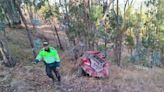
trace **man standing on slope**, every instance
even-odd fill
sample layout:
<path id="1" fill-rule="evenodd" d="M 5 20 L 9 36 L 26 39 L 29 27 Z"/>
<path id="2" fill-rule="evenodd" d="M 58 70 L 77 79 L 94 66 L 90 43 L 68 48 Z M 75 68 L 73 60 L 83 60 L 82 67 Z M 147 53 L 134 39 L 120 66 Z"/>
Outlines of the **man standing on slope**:
<path id="1" fill-rule="evenodd" d="M 53 73 L 51 72 L 54 72 L 58 80 L 58 84 L 60 85 L 61 77 L 59 71 L 60 63 L 60 59 L 56 49 L 55 49 L 52 47 L 50 47 L 48 42 L 46 41 L 44 41 L 43 44 L 43 48 L 41 49 L 34 62 L 36 64 L 43 59 L 44 63 L 46 67 L 46 72 L 48 77 L 52 79 L 53 83 L 55 83 L 55 79 Z"/>

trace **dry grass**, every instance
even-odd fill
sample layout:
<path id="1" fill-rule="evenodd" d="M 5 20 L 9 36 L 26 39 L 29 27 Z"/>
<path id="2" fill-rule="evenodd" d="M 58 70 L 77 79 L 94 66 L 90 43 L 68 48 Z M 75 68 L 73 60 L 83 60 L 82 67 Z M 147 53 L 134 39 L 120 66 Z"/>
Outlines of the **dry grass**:
<path id="1" fill-rule="evenodd" d="M 11 40 L 10 41 L 10 46 L 14 54 L 18 59 L 19 61 L 15 67 L 11 69 L 6 68 L 0 65 L 0 69 L 2 72 L 5 71 L 10 73 L 12 77 L 10 79 L 10 86 L 5 88 L 4 87 L 2 88 L 3 85 L 0 85 L 0 91 L 3 92 L 56 92 L 164 92 L 164 69 L 156 68 L 157 67 L 152 68 L 148 68 L 139 66 L 131 65 L 130 64 L 125 67 L 121 68 L 116 66 L 117 65 L 111 65 L 111 73 L 109 77 L 110 78 L 103 79 L 99 79 L 91 77 L 83 77 L 85 76 L 78 77 L 77 74 L 78 62 L 72 61 L 67 56 L 62 62 L 61 70 L 62 78 L 62 83 L 61 87 L 55 86 L 53 86 L 50 79 L 46 76 L 44 67 L 43 63 L 38 63 L 40 64 L 36 65 L 31 64 L 32 56 L 31 51 L 28 45 L 28 41 L 27 39 L 24 31 L 16 30 L 12 30 L 8 35 Z M 4 91 L 8 89 L 10 89 L 10 91 Z"/>

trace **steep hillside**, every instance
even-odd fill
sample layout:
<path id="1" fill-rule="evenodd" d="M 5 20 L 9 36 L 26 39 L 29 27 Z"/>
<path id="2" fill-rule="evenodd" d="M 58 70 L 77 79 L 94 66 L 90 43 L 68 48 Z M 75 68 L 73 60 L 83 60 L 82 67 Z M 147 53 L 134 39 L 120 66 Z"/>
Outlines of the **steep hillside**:
<path id="1" fill-rule="evenodd" d="M 7 29 L 7 33 L 11 50 L 17 61 L 17 65 L 13 68 L 9 68 L 5 67 L 2 65 L 0 65 L 0 92 L 164 92 L 164 69 L 156 68 L 157 67 L 149 68 L 129 64 L 125 67 L 123 66 L 122 68 L 118 67 L 115 65 L 111 65 L 110 70 L 110 77 L 105 79 L 100 79 L 89 77 L 83 76 L 79 77 L 77 71 L 78 66 L 78 62 L 72 61 L 67 57 L 65 57 L 62 61 L 61 73 L 62 75 L 62 82 L 61 86 L 53 85 L 52 84 L 51 80 L 46 76 L 45 72 L 45 68 L 42 62 L 38 63 L 40 64 L 35 65 L 31 63 L 33 59 L 30 47 L 28 44 L 26 33 L 23 29 Z M 59 51 L 61 55 L 62 54 L 64 53 Z"/>

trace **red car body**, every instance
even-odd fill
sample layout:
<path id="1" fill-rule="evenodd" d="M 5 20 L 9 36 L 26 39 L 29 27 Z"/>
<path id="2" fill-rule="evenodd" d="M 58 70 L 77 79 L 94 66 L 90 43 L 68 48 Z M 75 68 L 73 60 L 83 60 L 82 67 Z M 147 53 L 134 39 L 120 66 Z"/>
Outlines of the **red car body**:
<path id="1" fill-rule="evenodd" d="M 104 54 L 98 51 L 88 51 L 86 52 L 85 52 L 81 58 L 81 62 L 80 66 L 85 73 L 89 74 L 89 76 L 98 77 L 108 77 L 109 75 L 109 66 L 108 62 L 107 62 L 105 57 Z"/>

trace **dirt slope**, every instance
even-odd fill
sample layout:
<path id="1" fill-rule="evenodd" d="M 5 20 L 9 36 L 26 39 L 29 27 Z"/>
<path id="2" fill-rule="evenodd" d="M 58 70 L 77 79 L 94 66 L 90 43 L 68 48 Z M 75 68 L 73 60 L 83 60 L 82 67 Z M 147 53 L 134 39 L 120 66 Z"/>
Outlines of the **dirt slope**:
<path id="1" fill-rule="evenodd" d="M 77 72 L 74 64 L 67 61 L 63 61 L 61 70 L 62 74 L 62 83 L 61 87 L 52 85 L 52 83 L 50 79 L 45 75 L 43 63 L 41 63 L 37 65 L 24 65 L 18 64 L 15 68 L 9 69 L 2 66 L 0 66 L 1 67 L 0 76 L 1 81 L 0 82 L 0 92 L 164 92 L 164 84 L 163 86 L 164 80 L 164 71 L 163 69 L 155 68 L 151 69 L 138 66 L 136 66 L 125 68 L 120 68 L 114 65 L 112 65 L 111 70 L 111 74 L 109 78 L 104 79 L 100 79 L 89 77 L 83 77 L 85 76 L 79 77 L 77 76 Z"/>
<path id="2" fill-rule="evenodd" d="M 120 68 L 114 65 L 111 65 L 111 74 L 109 78 L 103 79 L 98 79 L 90 77 L 78 77 L 77 70 L 78 63 L 72 61 L 66 57 L 62 62 L 61 72 L 62 76 L 62 84 L 59 88 L 59 86 L 54 86 L 51 81 L 46 75 L 44 69 L 45 68 L 42 62 L 41 62 L 37 65 L 30 64 L 33 59 L 32 60 L 32 55 L 30 47 L 28 44 L 26 33 L 22 28 L 21 30 L 15 29 L 7 29 L 8 31 L 8 37 L 11 49 L 13 53 L 17 60 L 17 64 L 16 67 L 12 68 L 7 68 L 2 65 L 0 65 L 0 92 L 164 92 L 164 69 L 156 68 L 157 67 L 152 68 L 148 68 L 139 66 L 131 65 L 127 65 L 127 67 Z"/>

